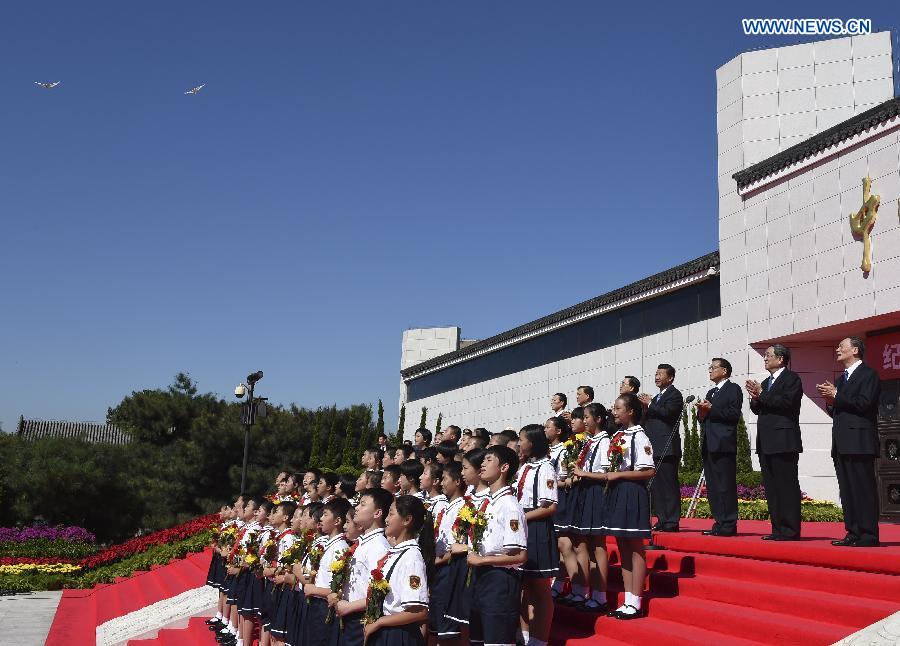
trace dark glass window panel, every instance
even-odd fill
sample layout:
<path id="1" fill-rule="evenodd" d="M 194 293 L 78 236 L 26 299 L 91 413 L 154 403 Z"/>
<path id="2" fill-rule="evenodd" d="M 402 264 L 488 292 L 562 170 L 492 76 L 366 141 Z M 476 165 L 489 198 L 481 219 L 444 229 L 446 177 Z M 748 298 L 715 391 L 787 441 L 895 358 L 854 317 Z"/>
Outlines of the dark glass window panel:
<path id="1" fill-rule="evenodd" d="M 586 353 L 659 332 L 720 316 L 719 280 L 717 276 L 698 285 L 691 286 L 550 332 L 409 381 L 408 386 L 408 400 L 413 401 Z"/>

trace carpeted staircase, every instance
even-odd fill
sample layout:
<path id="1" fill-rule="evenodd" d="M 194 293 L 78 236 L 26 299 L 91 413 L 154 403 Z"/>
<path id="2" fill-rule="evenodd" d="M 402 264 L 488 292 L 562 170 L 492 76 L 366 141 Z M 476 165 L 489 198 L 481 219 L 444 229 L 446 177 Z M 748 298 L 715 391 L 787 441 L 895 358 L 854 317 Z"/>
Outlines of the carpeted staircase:
<path id="1" fill-rule="evenodd" d="M 700 531 L 709 527 L 710 521 L 683 520 L 680 534 L 656 534 L 656 542 L 666 549 L 648 553 L 649 591 L 644 595 L 648 617 L 629 622 L 584 613 L 557 605 L 551 644 L 609 644 L 708 645 L 795 644 L 817 646 L 833 643 L 889 615 L 900 610 L 900 526 L 882 525 L 882 548 L 836 548 L 829 541 L 843 536 L 843 526 L 836 523 L 808 523 L 803 526 L 804 538 L 798 542 L 773 542 L 759 540 L 770 528 L 766 521 L 741 521 L 737 538 L 702 537 Z M 67 591 L 46 644 L 91 644 L 98 624 L 203 584 L 209 560 L 209 551 L 90 591 Z M 129 646 L 212 646 L 216 643 L 201 617 L 193 617 L 185 629 L 162 629 L 154 639 L 130 639 Z M 622 602 L 621 572 L 614 541 L 610 540 L 610 600 L 615 606 Z"/>
<path id="2" fill-rule="evenodd" d="M 648 617 L 632 622 L 593 616 L 557 605 L 552 636 L 553 644 L 636 644 L 640 643 L 694 645 L 717 643 L 740 645 L 783 644 L 825 645 L 833 643 L 893 613 L 900 610 L 900 527 L 882 524 L 883 548 L 838 548 L 830 545 L 831 539 L 843 537 L 843 527 L 835 523 L 808 523 L 803 526 L 804 539 L 797 542 L 761 541 L 760 536 L 770 531 L 768 522 L 740 521 L 738 537 L 704 537 L 699 531 L 710 526 L 709 521 L 683 521 L 680 534 L 657 534 L 656 542 L 667 549 L 648 553 L 649 591 L 645 596 Z M 616 592 L 615 606 L 622 603 L 621 569 L 616 566 L 610 570 L 610 589 Z M 618 564 L 618 553 L 610 540 L 610 560 Z"/>

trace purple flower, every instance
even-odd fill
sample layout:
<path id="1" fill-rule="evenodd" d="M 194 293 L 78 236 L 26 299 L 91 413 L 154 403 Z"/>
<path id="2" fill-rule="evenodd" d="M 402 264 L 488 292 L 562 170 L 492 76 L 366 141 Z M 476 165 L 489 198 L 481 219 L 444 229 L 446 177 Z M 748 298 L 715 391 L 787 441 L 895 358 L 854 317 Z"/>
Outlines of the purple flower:
<path id="1" fill-rule="evenodd" d="M 72 526 L 67 527 L 29 526 L 21 529 L 11 528 L 0 528 L 0 542 L 15 542 L 19 543 L 35 539 L 56 540 L 61 540 L 69 542 L 79 542 L 94 543 L 96 539 L 95 535 L 82 527 Z"/>

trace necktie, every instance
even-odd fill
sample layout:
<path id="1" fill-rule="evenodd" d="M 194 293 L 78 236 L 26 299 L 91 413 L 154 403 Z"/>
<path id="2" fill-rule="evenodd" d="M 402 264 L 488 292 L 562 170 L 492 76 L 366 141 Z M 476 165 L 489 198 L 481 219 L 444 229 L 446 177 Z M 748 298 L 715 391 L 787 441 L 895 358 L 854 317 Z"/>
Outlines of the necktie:
<path id="1" fill-rule="evenodd" d="M 772 377 L 771 376 L 765 380 L 764 385 L 764 390 L 767 391 L 771 388 Z"/>
<path id="2" fill-rule="evenodd" d="M 719 391 L 719 387 L 718 386 L 713 389 L 712 389 L 710 393 L 709 400 L 712 401 L 718 392 Z"/>

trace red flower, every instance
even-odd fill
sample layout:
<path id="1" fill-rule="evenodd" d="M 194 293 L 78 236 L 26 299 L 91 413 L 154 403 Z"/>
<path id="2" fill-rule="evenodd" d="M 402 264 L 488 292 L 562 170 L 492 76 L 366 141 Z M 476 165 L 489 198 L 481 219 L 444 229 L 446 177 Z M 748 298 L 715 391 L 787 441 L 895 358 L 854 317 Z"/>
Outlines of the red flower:
<path id="1" fill-rule="evenodd" d="M 385 577 L 380 569 L 375 569 L 371 571 L 371 576 L 372 580 L 376 581 L 380 581 Z"/>

